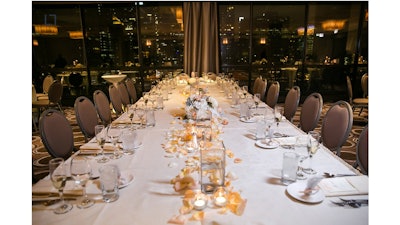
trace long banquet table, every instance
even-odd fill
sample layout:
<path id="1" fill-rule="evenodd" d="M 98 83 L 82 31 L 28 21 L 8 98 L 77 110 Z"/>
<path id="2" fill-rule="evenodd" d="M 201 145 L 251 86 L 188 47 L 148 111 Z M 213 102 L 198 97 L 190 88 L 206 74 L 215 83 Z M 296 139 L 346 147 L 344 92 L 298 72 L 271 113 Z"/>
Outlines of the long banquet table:
<path id="1" fill-rule="evenodd" d="M 232 225 L 257 224 L 288 224 L 305 225 L 314 224 L 335 225 L 340 224 L 363 225 L 368 224 L 368 206 L 363 206 L 359 208 L 340 207 L 330 202 L 339 198 L 335 197 L 327 197 L 320 203 L 314 204 L 304 203 L 293 198 L 287 193 L 286 186 L 280 183 L 280 176 L 282 164 L 282 155 L 284 151 L 294 151 L 279 147 L 275 149 L 264 149 L 257 147 L 251 133 L 255 128 L 255 123 L 244 123 L 239 120 L 238 115 L 239 109 L 231 107 L 231 99 L 226 98 L 216 83 L 207 84 L 209 95 L 215 97 L 223 111 L 223 116 L 230 122 L 223 127 L 222 139 L 226 148 L 233 152 L 236 158 L 242 159 L 241 163 L 235 163 L 233 158 L 226 158 L 226 171 L 236 175 L 237 179 L 232 181 L 231 185 L 247 202 L 244 212 L 240 216 L 230 212 L 222 213 L 211 207 L 203 210 L 205 213 L 203 221 L 187 220 L 185 224 L 228 224 Z M 164 102 L 164 109 L 155 112 L 156 120 L 156 126 L 138 130 L 143 139 L 143 145 L 132 155 L 125 155 L 121 158 L 108 163 L 118 164 L 121 171 L 128 171 L 133 174 L 134 178 L 133 182 L 120 190 L 120 196 L 117 201 L 110 203 L 103 203 L 98 185 L 98 179 L 90 181 L 87 187 L 87 193 L 97 201 L 95 205 L 86 209 L 80 209 L 74 206 L 70 212 L 61 215 L 53 214 L 51 206 L 32 205 L 32 224 L 42 225 L 51 224 L 105 224 L 166 224 L 175 215 L 179 215 L 179 210 L 182 205 L 182 195 L 174 190 L 170 180 L 176 176 L 185 164 L 185 158 L 173 157 L 166 157 L 165 151 L 161 146 L 166 142 L 165 133 L 173 127 L 181 126 L 174 117 L 178 111 L 182 111 L 187 97 L 180 94 L 185 85 L 178 85 L 176 89 L 172 90 L 168 100 Z M 318 172 L 345 173 L 360 174 L 349 165 L 322 146 L 313 158 L 314 167 Z M 280 131 L 293 136 L 305 134 L 289 121 L 283 121 L 279 126 Z M 51 187 L 48 176 L 31 187 L 33 191 Z M 125 120 L 127 115 L 122 115 L 119 119 Z M 368 198 L 368 194 L 360 197 Z"/>

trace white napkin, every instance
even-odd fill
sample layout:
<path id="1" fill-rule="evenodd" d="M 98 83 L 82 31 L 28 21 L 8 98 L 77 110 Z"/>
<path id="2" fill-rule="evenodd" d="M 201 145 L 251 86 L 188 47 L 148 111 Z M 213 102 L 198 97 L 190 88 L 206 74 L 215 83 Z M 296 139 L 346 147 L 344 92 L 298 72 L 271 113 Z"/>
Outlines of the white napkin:
<path id="1" fill-rule="evenodd" d="M 356 195 L 367 195 L 369 191 L 368 190 L 368 176 L 363 175 L 361 176 L 338 177 L 323 179 L 319 184 L 319 186 L 324 192 L 327 197 L 337 196 Z"/>
<path id="2" fill-rule="evenodd" d="M 312 194 L 313 192 L 317 190 L 316 187 L 320 181 L 324 178 L 320 176 L 314 176 L 316 177 L 312 177 L 308 179 L 306 187 L 304 191 L 305 194 Z"/>
<path id="3" fill-rule="evenodd" d="M 96 143 L 92 143 L 88 142 L 90 143 L 85 143 L 84 145 L 80 146 L 80 149 L 81 153 L 86 154 L 93 154 L 100 153 L 100 146 Z M 103 148 L 105 154 L 106 153 L 113 153 L 115 147 L 114 147 L 112 143 L 106 143 Z"/>

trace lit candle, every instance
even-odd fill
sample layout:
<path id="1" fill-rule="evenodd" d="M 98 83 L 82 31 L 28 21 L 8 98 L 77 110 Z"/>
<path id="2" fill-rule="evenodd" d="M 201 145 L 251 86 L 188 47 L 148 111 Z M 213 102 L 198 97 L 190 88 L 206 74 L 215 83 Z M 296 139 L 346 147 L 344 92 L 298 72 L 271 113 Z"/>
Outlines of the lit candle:
<path id="1" fill-rule="evenodd" d="M 194 201 L 194 208 L 198 210 L 200 210 L 204 209 L 206 204 L 205 200 L 201 199 L 198 199 Z"/>
<path id="2" fill-rule="evenodd" d="M 215 200 L 215 204 L 218 206 L 225 206 L 226 204 L 226 198 L 224 197 L 217 197 Z"/>

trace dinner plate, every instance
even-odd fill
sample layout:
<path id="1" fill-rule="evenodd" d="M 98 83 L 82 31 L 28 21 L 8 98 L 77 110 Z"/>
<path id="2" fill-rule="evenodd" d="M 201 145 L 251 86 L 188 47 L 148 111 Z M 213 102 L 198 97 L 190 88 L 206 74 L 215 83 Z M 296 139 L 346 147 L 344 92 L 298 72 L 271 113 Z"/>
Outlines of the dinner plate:
<path id="1" fill-rule="evenodd" d="M 287 186 L 287 191 L 289 195 L 298 200 L 303 202 L 310 203 L 319 203 L 323 201 L 325 197 L 323 193 L 324 192 L 320 190 L 315 193 L 316 194 L 308 195 L 304 194 L 303 191 L 304 191 L 307 184 L 308 183 L 302 182 L 296 182 Z"/>
<path id="2" fill-rule="evenodd" d="M 249 119 L 243 118 L 244 117 L 240 118 L 240 121 L 246 123 L 255 123 L 257 120 L 257 118 L 253 117 Z"/>
<path id="3" fill-rule="evenodd" d="M 279 145 L 280 144 L 275 141 L 270 141 L 272 142 L 267 141 L 264 139 L 262 140 L 257 140 L 255 144 L 259 147 L 267 149 L 273 149 L 278 147 Z"/>
<path id="4" fill-rule="evenodd" d="M 127 171 L 122 171 L 120 176 L 118 188 L 119 187 L 120 189 L 125 187 L 132 183 L 134 179 L 133 174 L 132 176 L 131 172 Z"/>

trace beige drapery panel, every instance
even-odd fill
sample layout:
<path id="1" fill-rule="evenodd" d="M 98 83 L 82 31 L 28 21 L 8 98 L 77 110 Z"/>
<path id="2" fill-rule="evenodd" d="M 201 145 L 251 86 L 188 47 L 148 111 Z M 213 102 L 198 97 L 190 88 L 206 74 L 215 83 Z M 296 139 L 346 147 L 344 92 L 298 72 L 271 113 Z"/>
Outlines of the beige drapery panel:
<path id="1" fill-rule="evenodd" d="M 184 2 L 183 5 L 184 29 L 185 34 L 184 41 L 184 72 L 190 75 L 191 71 L 198 72 L 198 76 L 200 76 L 202 72 L 210 72 L 219 73 L 219 56 L 218 33 L 218 25 L 217 2 Z"/>

